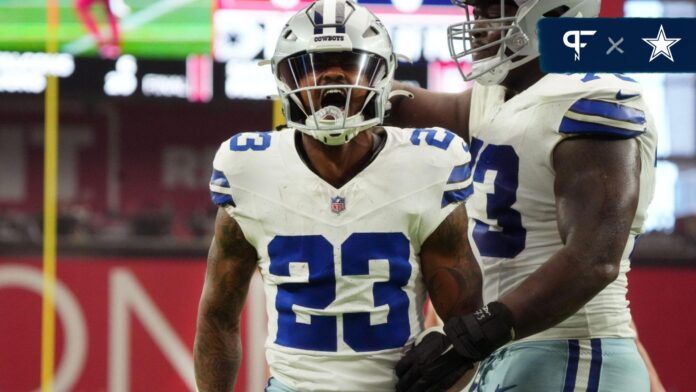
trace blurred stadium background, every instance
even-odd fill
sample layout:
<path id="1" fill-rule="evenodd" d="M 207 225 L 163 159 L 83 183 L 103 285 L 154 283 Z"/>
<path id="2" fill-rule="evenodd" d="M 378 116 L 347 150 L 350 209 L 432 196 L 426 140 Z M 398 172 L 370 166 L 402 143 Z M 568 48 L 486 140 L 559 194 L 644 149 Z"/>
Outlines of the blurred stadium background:
<path id="1" fill-rule="evenodd" d="M 45 54 L 46 4 L 43 0 L 0 0 L 0 348 L 0 391 L 30 391 L 40 386 L 41 330 L 44 95 L 47 74 L 60 77 L 58 196 L 58 281 L 56 291 L 56 391 L 163 391 L 194 390 L 192 353 L 196 314 L 215 211 L 207 192 L 213 154 L 220 142 L 241 131 L 273 128 L 273 104 L 264 98 L 275 90 L 269 67 L 259 67 L 256 61 L 270 57 L 277 34 L 291 14 L 307 2 L 293 0 L 124 0 L 130 10 L 117 17 L 122 53 L 102 51 L 77 15 L 76 0 L 60 0 L 59 54 Z M 690 372 L 696 369 L 693 302 L 696 297 L 696 74 L 638 75 L 659 125 L 660 137 L 657 188 L 646 234 L 640 238 L 633 255 L 629 295 L 638 330 L 668 391 L 694 391 Z M 396 78 L 438 90 L 459 91 L 464 87 L 456 68 L 449 61 L 444 28 L 462 16 L 447 0 L 363 0 L 391 29 L 396 51 L 412 58 L 413 64 L 402 64 Z M 238 391 L 261 391 L 266 379 L 263 354 L 264 300 L 259 281 L 255 279 L 244 316 L 245 358 L 238 382 Z M 604 0 L 603 16 L 695 17 L 696 5 L 692 0 Z M 91 9 L 102 32 L 110 30 L 102 3 L 96 0 Z"/>

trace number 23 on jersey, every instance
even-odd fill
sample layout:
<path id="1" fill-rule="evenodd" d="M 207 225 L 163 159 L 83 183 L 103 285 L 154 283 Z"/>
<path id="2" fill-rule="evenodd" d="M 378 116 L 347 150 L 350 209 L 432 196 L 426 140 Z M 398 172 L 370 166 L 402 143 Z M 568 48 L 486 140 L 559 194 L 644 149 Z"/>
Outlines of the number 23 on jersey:
<path id="1" fill-rule="evenodd" d="M 373 297 L 373 302 L 368 310 L 380 310 L 388 312 L 386 323 L 371 323 L 371 311 L 342 313 L 343 341 L 356 352 L 376 351 L 403 347 L 410 335 L 409 310 L 409 298 L 402 288 L 407 285 L 413 270 L 409 261 L 410 247 L 408 239 L 401 233 L 355 233 L 348 237 L 340 246 L 342 256 L 340 265 L 334 262 L 334 246 L 322 235 L 286 236 L 276 236 L 268 245 L 270 260 L 269 272 L 274 276 L 294 278 L 290 282 L 279 284 L 275 302 L 278 313 L 278 328 L 275 343 L 287 347 L 307 350 L 333 352 L 338 351 L 338 316 L 328 309 L 336 299 L 337 279 L 367 277 Z M 389 273 L 370 277 L 371 264 L 380 263 Z M 337 267 L 341 269 L 340 274 L 336 274 Z"/>

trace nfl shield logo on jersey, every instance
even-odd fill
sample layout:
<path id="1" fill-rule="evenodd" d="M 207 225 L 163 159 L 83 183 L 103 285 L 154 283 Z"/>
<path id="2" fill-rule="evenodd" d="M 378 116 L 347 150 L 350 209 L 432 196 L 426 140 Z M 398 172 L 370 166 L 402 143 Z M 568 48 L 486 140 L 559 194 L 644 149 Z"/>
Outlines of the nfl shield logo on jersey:
<path id="1" fill-rule="evenodd" d="M 337 214 L 339 214 L 344 211 L 346 206 L 345 199 L 345 198 L 338 196 L 331 198 L 331 211 Z"/>

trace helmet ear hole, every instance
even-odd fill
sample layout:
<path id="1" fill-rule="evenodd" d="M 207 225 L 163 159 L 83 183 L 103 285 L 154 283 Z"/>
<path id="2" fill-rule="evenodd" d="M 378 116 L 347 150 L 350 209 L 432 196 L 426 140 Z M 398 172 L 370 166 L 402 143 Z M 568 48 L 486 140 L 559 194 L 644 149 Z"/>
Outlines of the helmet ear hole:
<path id="1" fill-rule="evenodd" d="M 368 38 L 373 37 L 379 35 L 379 31 L 373 26 L 369 26 L 363 34 L 362 37 L 364 38 Z"/>
<path id="2" fill-rule="evenodd" d="M 557 7 L 543 14 L 544 17 L 560 17 L 566 13 L 566 12 L 571 8 L 566 5 L 562 5 L 562 6 Z"/>
<path id="3" fill-rule="evenodd" d="M 290 41 L 295 41 L 297 40 L 297 36 L 294 34 L 292 30 L 287 30 L 283 35 L 283 39 Z"/>

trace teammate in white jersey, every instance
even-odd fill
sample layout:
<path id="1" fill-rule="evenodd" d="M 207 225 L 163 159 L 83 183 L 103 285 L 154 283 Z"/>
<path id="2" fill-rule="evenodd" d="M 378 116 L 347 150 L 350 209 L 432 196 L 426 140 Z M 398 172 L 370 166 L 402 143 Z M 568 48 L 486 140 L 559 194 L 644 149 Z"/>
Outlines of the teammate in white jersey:
<path id="1" fill-rule="evenodd" d="M 265 348 L 272 376 L 266 391 L 393 391 L 397 380 L 393 367 L 423 328 L 423 307 L 426 291 L 444 319 L 468 313 L 481 306 L 481 273 L 465 237 L 468 217 L 462 204 L 472 191 L 469 150 L 463 139 L 446 130 L 434 128 L 406 130 L 381 126 L 397 62 L 387 33 L 381 23 L 366 9 L 346 0 L 317 1 L 293 17 L 282 31 L 272 64 L 289 127 L 279 132 L 241 133 L 222 143 L 215 157 L 210 187 L 214 203 L 220 207 L 209 255 L 206 280 L 200 304 L 195 346 L 196 381 L 200 391 L 231 391 L 241 359 L 239 319 L 251 276 L 259 269 L 266 293 L 269 336 Z M 468 369 L 453 361 L 447 372 L 451 383 Z"/>
<path id="2" fill-rule="evenodd" d="M 466 8 L 467 22 L 451 26 L 448 31 L 451 53 L 466 80 L 475 80 L 474 88 L 461 94 L 439 94 L 412 88 L 416 99 L 394 102 L 392 122 L 399 125 L 419 126 L 427 124 L 449 127 L 470 142 L 475 193 L 466 203 L 469 216 L 469 239 L 484 273 L 484 302 L 498 301 L 513 314 L 512 328 L 512 335 L 504 327 L 481 332 L 477 323 L 456 318 L 445 321 L 445 333 L 465 362 L 482 361 L 471 391 L 619 391 L 636 392 L 649 390 L 648 375 L 636 347 L 626 295 L 629 258 L 636 236 L 642 232 L 647 208 L 653 194 L 657 134 L 639 85 L 629 77 L 617 74 L 544 75 L 539 68 L 536 24 L 543 17 L 596 17 L 600 10 L 600 0 L 454 0 L 456 4 Z M 425 390 L 423 373 L 433 368 L 414 351 L 398 365 L 400 390 Z M 494 324 L 499 308 L 480 316 L 480 321 Z M 473 67 L 468 70 L 462 60 L 473 55 Z"/>

